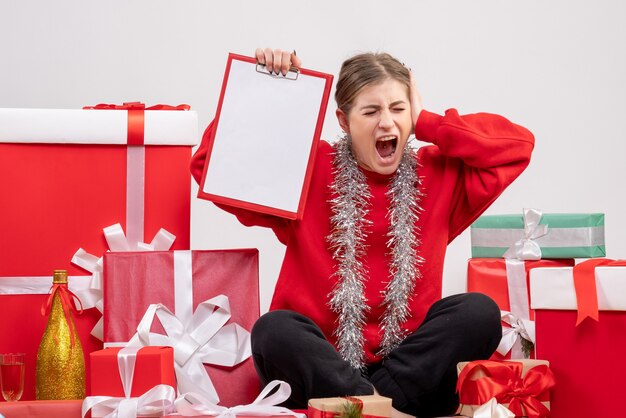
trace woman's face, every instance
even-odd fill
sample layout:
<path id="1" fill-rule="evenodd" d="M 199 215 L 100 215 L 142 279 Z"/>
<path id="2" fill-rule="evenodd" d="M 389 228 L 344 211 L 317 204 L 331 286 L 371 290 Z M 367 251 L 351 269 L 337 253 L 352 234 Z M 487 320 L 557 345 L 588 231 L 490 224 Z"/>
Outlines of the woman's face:
<path id="1" fill-rule="evenodd" d="M 337 109 L 337 116 L 342 129 L 352 137 L 352 150 L 359 165 L 367 170 L 382 174 L 391 174 L 396 171 L 400 163 L 403 151 L 413 127 L 412 122 L 408 87 L 397 80 L 389 78 L 379 83 L 364 87 L 357 96 L 348 115 Z"/>

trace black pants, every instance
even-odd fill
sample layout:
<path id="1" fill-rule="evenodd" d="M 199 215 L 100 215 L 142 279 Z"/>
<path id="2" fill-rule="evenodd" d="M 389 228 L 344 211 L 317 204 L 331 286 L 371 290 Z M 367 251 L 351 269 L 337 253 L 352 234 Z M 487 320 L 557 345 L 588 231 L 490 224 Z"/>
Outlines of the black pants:
<path id="1" fill-rule="evenodd" d="M 290 311 L 271 311 L 261 317 L 252 329 L 252 350 L 255 366 L 263 385 L 276 379 L 288 382 L 292 388 L 292 394 L 285 407 L 305 409 L 309 398 L 373 394 L 373 386 L 381 395 L 392 398 L 394 408 L 405 413 L 421 417 L 428 417 L 454 414 L 458 405 L 458 398 L 455 389 L 457 379 L 456 366 L 458 362 L 489 358 L 496 348 L 501 337 L 500 315 L 499 308 L 489 297 L 477 292 L 450 296 L 439 301 L 432 305 L 420 327 L 406 338 L 389 356 L 379 363 L 370 365 L 363 371 L 352 368 L 325 338 L 321 331 L 311 320 L 300 314 Z"/>

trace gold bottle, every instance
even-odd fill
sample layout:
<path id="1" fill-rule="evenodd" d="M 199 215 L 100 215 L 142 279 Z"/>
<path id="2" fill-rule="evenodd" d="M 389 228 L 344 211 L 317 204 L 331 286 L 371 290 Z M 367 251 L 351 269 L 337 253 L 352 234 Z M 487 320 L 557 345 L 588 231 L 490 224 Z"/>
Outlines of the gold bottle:
<path id="1" fill-rule="evenodd" d="M 85 362 L 82 347 L 75 326 L 72 315 L 72 310 L 76 311 L 74 306 L 73 295 L 68 288 L 67 270 L 54 270 L 53 286 L 46 306 L 42 309 L 42 313 L 49 312 L 48 322 L 38 350 L 36 369 L 36 399 L 41 400 L 52 400 L 83 399 L 85 395 Z"/>

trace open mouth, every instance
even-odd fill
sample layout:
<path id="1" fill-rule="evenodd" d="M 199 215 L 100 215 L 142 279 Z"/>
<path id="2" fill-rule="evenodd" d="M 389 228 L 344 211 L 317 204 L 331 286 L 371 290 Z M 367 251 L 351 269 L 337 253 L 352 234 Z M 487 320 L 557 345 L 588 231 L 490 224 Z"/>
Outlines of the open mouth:
<path id="1" fill-rule="evenodd" d="M 376 142 L 376 149 L 379 155 L 383 159 L 387 159 L 393 156 L 396 150 L 398 140 L 396 136 L 388 136 L 380 138 Z"/>

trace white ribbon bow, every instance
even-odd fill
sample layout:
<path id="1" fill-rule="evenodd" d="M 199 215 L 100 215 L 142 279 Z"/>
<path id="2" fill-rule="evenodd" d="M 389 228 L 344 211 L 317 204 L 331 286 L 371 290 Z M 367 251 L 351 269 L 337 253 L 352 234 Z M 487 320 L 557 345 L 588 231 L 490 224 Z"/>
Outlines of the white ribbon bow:
<path id="1" fill-rule="evenodd" d="M 520 337 L 532 342 L 534 345 L 535 341 L 535 322 L 527 319 L 520 318 L 510 312 L 505 311 L 501 311 L 501 319 L 510 325 L 510 327 L 502 327 L 502 338 L 497 348 L 497 352 L 504 356 L 511 350 L 511 358 L 524 358 L 521 348 L 521 342 Z"/>
<path id="2" fill-rule="evenodd" d="M 106 418 L 135 418 L 139 415 L 145 415 L 158 416 L 166 414 L 172 411 L 176 396 L 174 388 L 168 385 L 162 384 L 154 387 L 139 397 L 135 398 L 100 396 L 91 396 L 84 399 L 82 406 L 82 418 L 91 410 L 93 418 L 99 417 Z"/>
<path id="3" fill-rule="evenodd" d="M 183 416 L 191 416 L 206 415 L 215 416 L 215 418 L 234 418 L 238 415 L 253 416 L 287 415 L 291 416 L 304 417 L 304 414 L 298 414 L 286 408 L 277 406 L 276 405 L 283 402 L 288 399 L 291 393 L 291 388 L 285 381 L 274 380 L 267 385 L 256 399 L 251 404 L 237 406 L 230 408 L 220 406 L 210 401 L 200 394 L 191 392 L 180 396 L 175 402 L 175 405 L 178 413 Z M 267 395 L 277 387 L 275 394 Z"/>
<path id="4" fill-rule="evenodd" d="M 76 292 L 83 305 L 83 309 L 97 308 L 100 313 L 103 313 L 103 257 L 97 257 L 79 248 L 70 262 L 92 273 L 88 289 Z M 122 252 L 137 251 L 167 251 L 172 245 L 176 237 L 161 227 L 149 245 L 140 241 L 133 246 L 126 237 L 120 224 L 118 223 L 102 229 L 110 251 Z M 90 333 L 99 340 L 103 340 L 103 320 L 101 316 L 99 320 Z"/>
<path id="5" fill-rule="evenodd" d="M 473 418 L 514 418 L 515 414 L 513 413 L 507 408 L 504 405 L 498 404 L 496 398 L 492 398 L 487 402 L 476 409 L 473 414 Z"/>
<path id="6" fill-rule="evenodd" d="M 523 215 L 524 225 L 524 234 L 523 238 L 515 242 L 503 255 L 504 258 L 514 258 L 522 260 L 537 260 L 541 259 L 541 249 L 535 240 L 547 234 L 548 232 L 548 226 L 539 224 L 543 213 L 539 210 L 533 209 L 524 209 Z"/>
<path id="7" fill-rule="evenodd" d="M 225 325 L 231 316 L 228 298 L 222 294 L 199 304 L 189 321 L 185 324 L 162 304 L 151 304 L 137 327 L 137 332 L 129 341 L 128 346 L 170 346 L 174 348 L 175 368 L 179 393 L 196 391 L 213 402 L 219 402 L 219 398 L 203 363 L 232 367 L 251 356 L 250 333 L 236 323 Z M 150 332 L 151 325 L 156 315 L 165 331 L 166 335 Z"/>

